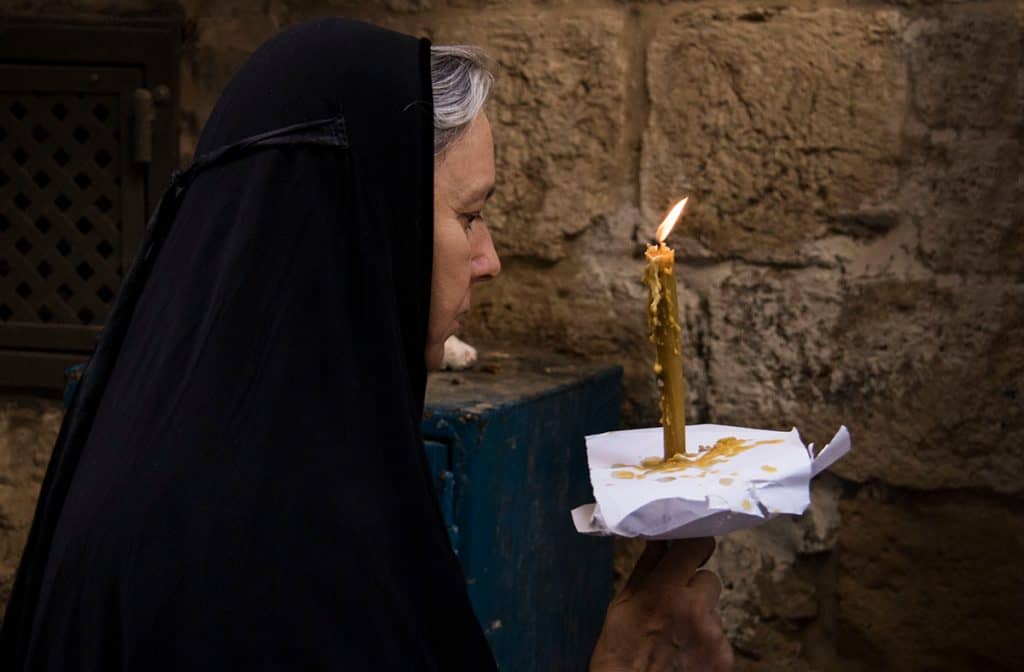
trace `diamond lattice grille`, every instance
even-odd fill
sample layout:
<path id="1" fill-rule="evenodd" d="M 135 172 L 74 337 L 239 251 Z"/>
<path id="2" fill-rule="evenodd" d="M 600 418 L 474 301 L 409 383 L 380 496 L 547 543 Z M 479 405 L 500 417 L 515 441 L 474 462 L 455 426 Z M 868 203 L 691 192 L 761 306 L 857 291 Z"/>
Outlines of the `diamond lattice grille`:
<path id="1" fill-rule="evenodd" d="M 120 193 L 122 178 L 119 102 L 117 95 L 0 93 L 0 322 L 46 324 L 102 325 L 120 281 L 122 213 Z"/>

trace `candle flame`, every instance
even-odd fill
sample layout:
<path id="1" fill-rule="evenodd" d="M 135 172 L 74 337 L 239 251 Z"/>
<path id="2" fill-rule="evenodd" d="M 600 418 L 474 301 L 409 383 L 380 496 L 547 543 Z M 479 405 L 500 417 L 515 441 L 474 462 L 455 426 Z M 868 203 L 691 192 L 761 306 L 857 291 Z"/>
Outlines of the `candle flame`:
<path id="1" fill-rule="evenodd" d="M 680 218 L 683 210 L 689 197 L 684 197 L 674 205 L 659 226 L 657 230 L 657 238 L 659 242 L 663 243 L 667 238 Z"/>

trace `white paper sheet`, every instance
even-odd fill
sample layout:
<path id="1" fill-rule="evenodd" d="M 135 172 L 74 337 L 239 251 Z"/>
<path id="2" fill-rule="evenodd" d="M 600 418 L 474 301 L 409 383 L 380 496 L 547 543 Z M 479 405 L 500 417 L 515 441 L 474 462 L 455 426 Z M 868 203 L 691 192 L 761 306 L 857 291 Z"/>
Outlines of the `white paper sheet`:
<path id="1" fill-rule="evenodd" d="M 586 437 L 591 482 L 596 502 L 571 511 L 577 531 L 586 534 L 665 539 L 715 536 L 756 525 L 777 514 L 802 514 L 810 502 L 810 479 L 836 462 L 851 449 L 850 435 L 844 425 L 817 457 L 802 441 L 796 429 L 786 432 L 708 424 L 686 426 L 687 447 L 709 446 L 728 436 L 743 440 L 750 448 L 708 466 L 694 466 L 674 472 L 648 471 L 639 466 L 643 459 L 662 456 L 662 428 L 653 428 L 612 432 Z M 616 478 L 620 472 L 633 473 L 633 478 Z"/>

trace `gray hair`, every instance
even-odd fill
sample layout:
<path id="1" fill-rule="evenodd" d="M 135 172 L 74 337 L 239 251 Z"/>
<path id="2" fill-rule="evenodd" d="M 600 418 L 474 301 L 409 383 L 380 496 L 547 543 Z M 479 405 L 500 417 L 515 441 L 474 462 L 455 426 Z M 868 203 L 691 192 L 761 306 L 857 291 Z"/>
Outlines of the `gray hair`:
<path id="1" fill-rule="evenodd" d="M 433 91 L 434 123 L 434 154 L 437 159 L 462 135 L 480 112 L 487 98 L 494 80 L 484 52 L 477 47 L 460 45 L 431 46 L 431 75 Z"/>

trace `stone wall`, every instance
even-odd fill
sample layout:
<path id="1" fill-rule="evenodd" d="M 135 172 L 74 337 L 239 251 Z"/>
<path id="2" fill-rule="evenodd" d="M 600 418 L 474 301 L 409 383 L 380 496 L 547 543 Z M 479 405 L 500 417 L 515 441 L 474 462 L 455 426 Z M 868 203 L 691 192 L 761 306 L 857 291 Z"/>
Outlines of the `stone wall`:
<path id="1" fill-rule="evenodd" d="M 94 0 L 13 3 L 16 12 L 105 14 L 181 11 L 185 17 L 181 148 L 186 159 L 220 89 L 252 49 L 282 26 L 316 15 L 350 15 L 444 42 L 473 42 L 488 48 L 500 73 L 489 112 L 495 127 L 500 189 L 487 215 L 505 266 L 501 277 L 476 293 L 470 340 L 482 345 L 517 342 L 624 365 L 626 425 L 657 422 L 651 351 L 645 332 L 639 251 L 672 198 L 688 193 L 693 200 L 677 238 L 691 419 L 802 430 L 808 440 L 824 443 L 841 422 L 850 426 L 857 451 L 815 484 L 813 508 L 800 520 L 785 519 L 721 539 L 716 564 L 726 586 L 722 608 L 741 670 L 1018 669 L 1023 665 L 1024 545 L 1024 236 L 1020 147 L 1024 112 L 1021 58 L 1024 8 L 1019 2 L 823 0 L 700 2 L 417 0 L 212 0 Z M 10 398 L 0 408 L 0 591 L 6 591 L 60 414 L 56 403 Z M 626 572 L 637 548 L 621 546 L 616 569 Z"/>

